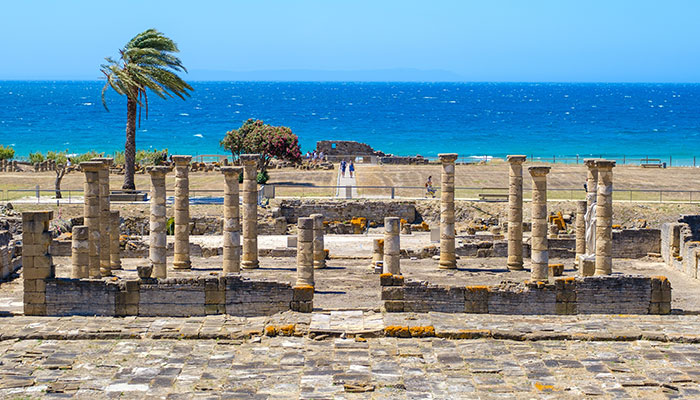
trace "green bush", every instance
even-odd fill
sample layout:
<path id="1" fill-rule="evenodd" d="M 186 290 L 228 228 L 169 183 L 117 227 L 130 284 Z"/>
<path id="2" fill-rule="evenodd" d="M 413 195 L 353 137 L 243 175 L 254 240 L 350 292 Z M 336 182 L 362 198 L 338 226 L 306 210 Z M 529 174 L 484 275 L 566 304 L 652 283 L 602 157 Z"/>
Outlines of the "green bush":
<path id="1" fill-rule="evenodd" d="M 268 171 L 262 171 L 257 174 L 257 183 L 260 184 L 265 184 L 269 179 L 269 174 L 266 172 Z"/>
<path id="2" fill-rule="evenodd" d="M 33 153 L 30 152 L 29 155 L 29 160 L 32 164 L 37 163 L 43 162 L 45 159 L 44 155 L 39 152 Z"/>
<path id="3" fill-rule="evenodd" d="M 2 145 L 0 145 L 0 160 L 9 160 L 14 158 L 15 150 L 11 147 L 5 147 Z"/>
<path id="4" fill-rule="evenodd" d="M 243 181 L 243 173 L 242 171 L 239 175 L 239 183 L 242 183 Z"/>
<path id="5" fill-rule="evenodd" d="M 155 150 L 138 150 L 135 155 L 135 160 L 136 164 L 145 165 L 155 165 L 157 161 L 161 161 L 163 150 L 153 149 Z M 124 151 L 115 153 L 114 162 L 116 164 L 125 164 Z M 167 152 L 167 148 L 165 151 Z"/>
<path id="6" fill-rule="evenodd" d="M 82 162 L 91 160 L 93 158 L 100 157 L 104 157 L 104 153 L 98 153 L 97 151 L 91 150 L 91 151 L 73 156 L 70 157 L 72 164 L 76 165 Z"/>

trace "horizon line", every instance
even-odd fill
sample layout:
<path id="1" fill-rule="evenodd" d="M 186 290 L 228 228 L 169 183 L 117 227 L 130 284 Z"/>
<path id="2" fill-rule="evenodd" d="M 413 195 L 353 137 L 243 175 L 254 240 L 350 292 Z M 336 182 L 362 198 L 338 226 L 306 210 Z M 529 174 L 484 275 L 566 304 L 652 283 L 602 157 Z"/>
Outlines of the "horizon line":
<path id="1" fill-rule="evenodd" d="M 194 79 L 187 82 L 207 82 L 234 83 L 238 82 L 247 83 L 438 83 L 471 84 L 475 83 L 494 84 L 700 84 L 700 81 L 521 81 L 475 80 L 471 81 L 429 80 L 322 80 L 219 80 Z M 27 79 L 0 78 L 0 82 L 106 82 L 103 79 Z"/>

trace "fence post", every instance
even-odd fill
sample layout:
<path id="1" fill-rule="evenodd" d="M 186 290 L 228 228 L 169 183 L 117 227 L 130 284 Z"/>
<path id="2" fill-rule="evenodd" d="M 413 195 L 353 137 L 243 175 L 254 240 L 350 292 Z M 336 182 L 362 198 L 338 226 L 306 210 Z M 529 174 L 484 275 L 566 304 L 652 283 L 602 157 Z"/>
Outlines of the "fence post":
<path id="1" fill-rule="evenodd" d="M 395 187 L 392 186 L 391 189 L 391 199 L 394 199 L 395 197 Z"/>
<path id="2" fill-rule="evenodd" d="M 672 156 L 669 156 L 669 167 L 673 166 L 672 165 Z"/>
<path id="3" fill-rule="evenodd" d="M 623 156 L 623 165 L 624 165 L 626 161 L 626 157 L 624 154 Z"/>
<path id="4" fill-rule="evenodd" d="M 40 202 L 40 185 L 36 185 L 35 191 L 36 189 L 37 204 L 41 203 Z"/>

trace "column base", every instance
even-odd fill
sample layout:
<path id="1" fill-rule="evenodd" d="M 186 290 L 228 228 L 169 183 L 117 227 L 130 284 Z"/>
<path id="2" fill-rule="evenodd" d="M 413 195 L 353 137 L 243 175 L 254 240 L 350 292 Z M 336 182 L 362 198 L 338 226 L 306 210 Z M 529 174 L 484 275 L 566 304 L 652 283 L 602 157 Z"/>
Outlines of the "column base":
<path id="1" fill-rule="evenodd" d="M 121 270 L 123 269 L 121 263 L 117 263 L 119 264 L 113 264 L 109 267 L 111 267 L 111 270 Z"/>
<path id="2" fill-rule="evenodd" d="M 531 268 L 531 276 L 530 280 L 533 281 L 548 281 L 548 265 L 537 265 L 533 264 L 530 268 Z"/>
<path id="3" fill-rule="evenodd" d="M 259 268 L 259 261 L 257 260 L 252 260 L 250 261 L 242 261 L 241 264 L 241 268 L 246 269 L 255 269 Z"/>
<path id="4" fill-rule="evenodd" d="M 457 268 L 456 261 L 442 261 L 442 259 L 439 263 L 439 269 L 455 269 Z"/>
<path id="5" fill-rule="evenodd" d="M 314 264 L 314 269 L 323 269 L 327 266 L 324 259 L 322 262 L 315 261 Z"/>
<path id="6" fill-rule="evenodd" d="M 510 262 L 508 263 L 507 264 L 507 268 L 511 271 L 519 271 L 524 270 L 524 266 L 522 262 L 518 263 Z"/>
<path id="7" fill-rule="evenodd" d="M 188 261 L 174 261 L 173 264 L 173 268 L 176 269 L 191 269 L 191 261 L 187 260 Z"/>

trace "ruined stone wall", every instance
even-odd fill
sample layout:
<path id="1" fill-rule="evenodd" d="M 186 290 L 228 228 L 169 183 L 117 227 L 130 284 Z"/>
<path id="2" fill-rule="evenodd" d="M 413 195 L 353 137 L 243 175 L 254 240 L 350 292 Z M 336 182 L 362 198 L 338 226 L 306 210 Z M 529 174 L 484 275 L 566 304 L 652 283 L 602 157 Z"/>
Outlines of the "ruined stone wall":
<path id="1" fill-rule="evenodd" d="M 474 286 L 460 287 L 440 286 L 421 281 L 404 280 L 402 276 L 387 274 L 382 274 L 380 278 L 382 287 L 382 298 L 385 310 L 389 312 L 436 312 L 459 313 L 524 314 L 532 315 L 547 314 L 571 315 L 579 314 L 669 314 L 671 305 L 671 283 L 664 277 L 646 277 L 634 275 L 612 275 L 555 279 L 554 284 L 543 282 L 527 282 L 523 283 L 505 282 L 497 286 Z"/>
<path id="2" fill-rule="evenodd" d="M 10 231 L 2 230 L 0 233 L 0 282 L 1 282 L 9 278 L 21 265 L 21 246 L 17 245 Z"/>
<path id="3" fill-rule="evenodd" d="M 383 224 L 385 216 L 394 216 L 405 220 L 409 223 L 413 223 L 416 218 L 415 202 L 410 201 L 386 200 L 304 200 L 295 199 L 293 200 L 282 200 L 279 205 L 280 215 L 286 218 L 288 223 L 295 223 L 299 217 L 306 217 L 312 214 L 323 214 L 326 221 L 345 221 L 364 216 L 368 221 Z"/>
<path id="4" fill-rule="evenodd" d="M 698 279 L 698 261 L 700 258 L 700 215 L 694 215 L 690 216 L 682 216 L 676 223 L 666 223 L 661 226 L 661 239 L 660 252 L 665 263 L 671 267 L 694 279 Z"/>
<path id="5" fill-rule="evenodd" d="M 112 281 L 93 279 L 46 279 L 46 314 L 54 316 L 76 315 L 127 316 L 160 316 L 183 317 L 222 314 L 241 316 L 253 316 L 270 315 L 288 310 L 310 312 L 313 307 L 313 291 L 306 288 L 294 288 L 289 284 L 271 281 L 257 281 L 235 276 L 215 277 L 154 279 L 122 281 Z"/>
<path id="6" fill-rule="evenodd" d="M 222 235 L 222 217 L 192 217 L 189 226 L 189 235 Z M 282 218 L 276 218 L 262 215 L 258 221 L 258 233 L 265 235 L 278 235 L 287 233 L 287 227 L 286 220 Z M 149 217 L 126 217 L 122 219 L 121 229 L 121 233 L 128 235 L 149 235 Z"/>
<path id="7" fill-rule="evenodd" d="M 323 140 L 325 141 L 318 141 L 316 145 L 316 151 L 325 153 L 323 155 L 384 155 L 380 152 L 377 152 L 370 146 L 364 143 L 349 141 Z"/>

